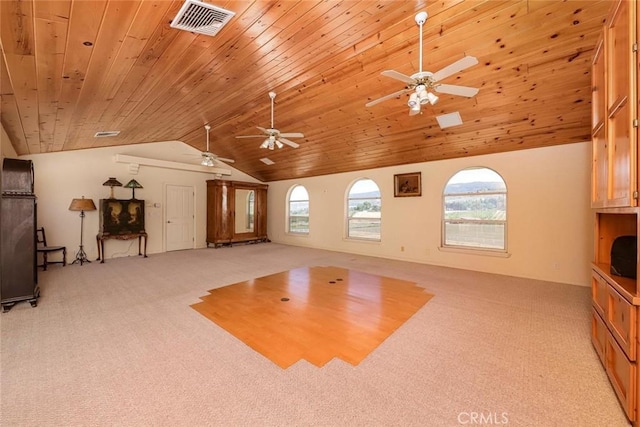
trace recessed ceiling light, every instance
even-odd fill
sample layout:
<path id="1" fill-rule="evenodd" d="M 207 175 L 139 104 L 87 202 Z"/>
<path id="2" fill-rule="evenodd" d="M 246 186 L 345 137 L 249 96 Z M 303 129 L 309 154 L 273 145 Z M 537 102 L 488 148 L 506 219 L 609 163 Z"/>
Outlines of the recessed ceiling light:
<path id="1" fill-rule="evenodd" d="M 262 158 L 259 160 L 268 165 L 272 165 L 276 163 L 274 162 L 268 158 L 264 157 L 266 158 Z"/>
<path id="2" fill-rule="evenodd" d="M 446 128 L 460 125 L 463 123 L 459 112 L 453 112 L 455 113 L 443 114 L 445 115 L 436 116 L 440 128 Z"/>

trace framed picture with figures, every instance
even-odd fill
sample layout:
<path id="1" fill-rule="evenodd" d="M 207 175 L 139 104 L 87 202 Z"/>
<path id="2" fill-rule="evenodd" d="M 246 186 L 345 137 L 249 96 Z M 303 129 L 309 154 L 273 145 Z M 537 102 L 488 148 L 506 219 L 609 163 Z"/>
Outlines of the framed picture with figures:
<path id="1" fill-rule="evenodd" d="M 394 175 L 394 197 L 406 197 L 421 196 L 421 172 L 416 172 L 412 173 L 398 174 Z"/>

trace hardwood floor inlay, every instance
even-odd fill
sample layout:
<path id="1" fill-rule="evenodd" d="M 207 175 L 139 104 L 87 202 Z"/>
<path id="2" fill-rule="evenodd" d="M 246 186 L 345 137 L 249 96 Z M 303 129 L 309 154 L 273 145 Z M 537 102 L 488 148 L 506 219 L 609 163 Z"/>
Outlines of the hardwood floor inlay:
<path id="1" fill-rule="evenodd" d="M 286 368 L 303 358 L 320 368 L 336 356 L 354 366 L 358 364 L 392 333 L 416 312 L 433 296 L 412 282 L 335 267 L 304 267 L 211 290 L 191 307 L 282 368 Z"/>

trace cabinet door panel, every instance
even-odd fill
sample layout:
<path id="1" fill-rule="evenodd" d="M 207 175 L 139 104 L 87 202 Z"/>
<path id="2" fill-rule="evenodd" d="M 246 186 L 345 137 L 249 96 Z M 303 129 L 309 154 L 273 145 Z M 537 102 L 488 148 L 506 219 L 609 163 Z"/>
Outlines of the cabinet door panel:
<path id="1" fill-rule="evenodd" d="M 608 66 L 607 70 L 609 82 L 608 105 L 609 109 L 615 105 L 619 104 L 623 98 L 628 97 L 630 92 L 630 77 L 632 72 L 631 19 L 631 2 L 625 1 L 620 1 L 617 6 L 613 14 L 608 21 L 607 25 L 606 42 L 609 55 Z"/>
<path id="2" fill-rule="evenodd" d="M 600 360 L 603 365 L 605 364 L 605 357 L 606 339 L 607 329 L 602 319 L 598 313 L 594 309 L 591 314 L 592 316 L 592 330 L 591 335 L 592 343 Z"/>
<path id="3" fill-rule="evenodd" d="M 607 335 L 605 354 L 605 366 L 607 374 L 613 386 L 615 392 L 623 407 L 627 416 L 631 421 L 635 421 L 636 417 L 635 404 L 636 382 L 636 364 L 629 361 L 625 355 L 610 334 Z"/>
<path id="4" fill-rule="evenodd" d="M 608 297 L 608 286 L 604 279 L 600 275 L 594 271 L 592 271 L 592 303 L 594 308 L 601 316 L 605 317 L 605 313 L 607 305 Z"/>
<path id="5" fill-rule="evenodd" d="M 610 200 L 608 206 L 612 207 L 617 206 L 632 206 L 634 201 L 633 196 L 635 175 L 632 171 L 632 167 L 636 167 L 632 157 L 632 144 L 635 140 L 632 133 L 632 121 L 630 117 L 631 103 L 625 99 L 622 105 L 614 111 L 609 120 L 610 142 L 610 170 L 611 184 Z"/>
<path id="6" fill-rule="evenodd" d="M 634 195 L 637 186 L 635 153 L 636 133 L 633 123 L 635 116 L 635 65 L 633 46 L 636 38 L 633 32 L 634 26 L 632 18 L 635 7 L 635 2 L 619 1 L 613 11 L 607 22 L 605 37 L 606 70 L 605 75 L 608 82 L 607 91 L 607 132 L 609 156 L 609 186 L 607 207 L 615 207 L 636 206 Z"/>
<path id="7" fill-rule="evenodd" d="M 606 322 L 615 338 L 623 350 L 630 360 L 636 360 L 636 315 L 637 311 L 636 307 L 632 305 L 610 286 L 608 286 L 608 302 L 606 310 Z"/>
<path id="8" fill-rule="evenodd" d="M 593 159 L 592 182 L 592 207 L 604 207 L 608 199 L 608 147 L 605 130 L 605 126 L 601 126 L 597 133 L 593 137 Z"/>
<path id="9" fill-rule="evenodd" d="M 605 62 L 604 47 L 604 40 L 602 37 L 598 42 L 596 48 L 592 66 L 592 128 L 594 131 L 603 125 L 607 115 L 606 90 Z"/>

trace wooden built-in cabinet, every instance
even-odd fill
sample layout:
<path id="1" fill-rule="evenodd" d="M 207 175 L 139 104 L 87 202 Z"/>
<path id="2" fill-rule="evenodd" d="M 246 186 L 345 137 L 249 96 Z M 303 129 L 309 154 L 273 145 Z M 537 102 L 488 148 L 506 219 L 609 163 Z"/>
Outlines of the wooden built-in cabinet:
<path id="1" fill-rule="evenodd" d="M 597 44 L 592 65 L 592 194 L 591 201 L 594 217 L 594 259 L 592 265 L 592 343 L 625 413 L 634 426 L 638 426 L 640 403 L 640 374 L 638 370 L 640 283 L 638 279 L 618 276 L 611 273 L 611 249 L 616 238 L 622 236 L 637 236 L 640 225 L 640 209 L 638 205 L 638 98 L 638 23 L 637 2 L 621 0 L 614 2 L 606 20 L 602 37 Z"/>
<path id="2" fill-rule="evenodd" d="M 637 386 L 639 382 L 637 366 L 638 348 L 638 331 L 640 327 L 638 315 L 638 306 L 640 306 L 640 285 L 638 279 L 617 276 L 611 273 L 611 248 L 614 240 L 620 236 L 633 235 L 637 236 L 640 216 L 640 207 L 626 208 L 604 208 L 595 210 L 595 236 L 594 261 L 592 265 L 592 342 L 628 418 L 636 425 L 638 418 L 637 412 L 640 407 Z"/>
<path id="3" fill-rule="evenodd" d="M 636 1 L 616 1 L 607 19 L 603 33 L 596 47 L 592 68 L 592 129 L 593 151 L 592 186 L 592 208 L 638 206 L 638 186 L 637 173 L 638 161 L 637 138 L 637 65 Z"/>
<path id="4" fill-rule="evenodd" d="M 267 185 L 247 182 L 220 180 L 207 180 L 207 246 L 211 245 L 215 247 L 242 242 L 268 242 L 267 231 Z"/>

